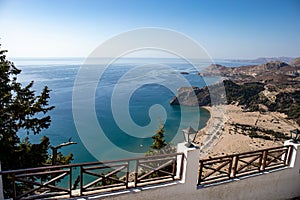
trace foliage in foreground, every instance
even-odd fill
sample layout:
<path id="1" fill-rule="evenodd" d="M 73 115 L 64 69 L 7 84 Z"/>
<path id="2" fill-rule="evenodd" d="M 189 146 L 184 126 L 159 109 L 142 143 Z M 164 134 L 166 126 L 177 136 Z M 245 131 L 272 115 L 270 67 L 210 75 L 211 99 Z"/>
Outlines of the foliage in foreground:
<path id="1" fill-rule="evenodd" d="M 163 154 L 167 154 L 174 153 L 176 152 L 176 148 L 170 143 L 167 143 L 164 138 L 165 138 L 165 129 L 164 124 L 160 121 L 159 123 L 158 130 L 156 130 L 154 135 L 152 137 L 153 143 L 150 147 L 150 150 L 144 155 L 149 156 Z"/>
<path id="2" fill-rule="evenodd" d="M 34 82 L 32 81 L 27 85 L 23 86 L 17 79 L 17 77 L 22 71 L 16 67 L 13 62 L 7 60 L 5 53 L 8 51 L 0 49 L 0 155 L 1 167 L 3 171 L 8 170 L 46 166 L 45 165 L 50 162 L 51 156 L 48 152 L 50 145 L 50 141 L 48 137 L 44 136 L 38 144 L 32 144 L 27 136 L 23 141 L 20 140 L 19 133 L 24 131 L 27 135 L 32 134 L 37 135 L 43 130 L 49 128 L 51 119 L 47 113 L 55 108 L 49 105 L 50 92 L 51 90 L 46 86 L 42 89 L 41 93 L 37 95 L 33 88 Z M 73 158 L 72 154 L 65 156 L 59 153 L 58 158 L 62 164 L 69 164 Z M 11 188 L 11 182 L 9 177 L 3 177 L 4 189 L 6 193 L 10 193 L 8 188 Z"/>
<path id="3" fill-rule="evenodd" d="M 165 133 L 164 124 L 160 121 L 159 125 L 158 130 L 155 131 L 155 135 L 153 136 L 152 137 L 153 141 L 153 145 L 149 147 L 152 148 L 144 155 L 149 156 L 153 156 L 157 155 L 166 154 L 176 153 L 176 147 L 174 147 L 171 143 L 167 143 L 164 138 L 165 137 Z M 150 179 L 165 176 L 166 174 L 162 172 L 158 171 L 154 171 L 154 172 L 147 176 L 146 179 Z M 165 161 L 154 161 L 153 163 L 149 163 L 149 166 L 153 168 L 154 169 L 159 167 L 163 165 Z M 172 173 L 173 169 L 172 163 L 161 169 L 163 171 L 167 172 Z M 141 175 L 141 176 L 149 172 L 149 170 L 145 170 Z"/>

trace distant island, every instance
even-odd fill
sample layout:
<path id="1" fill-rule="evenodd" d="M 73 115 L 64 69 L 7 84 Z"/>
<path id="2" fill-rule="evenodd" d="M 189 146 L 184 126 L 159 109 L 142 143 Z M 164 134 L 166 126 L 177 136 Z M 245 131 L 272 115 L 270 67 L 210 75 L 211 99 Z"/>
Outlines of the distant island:
<path id="1" fill-rule="evenodd" d="M 249 65 L 237 67 L 229 67 L 218 64 L 212 64 L 205 69 L 198 75 L 205 76 L 214 76 L 223 77 L 222 82 L 212 86 L 200 88 L 196 87 L 183 87 L 178 89 L 178 94 L 170 100 L 170 105 L 196 106 L 203 106 L 210 111 L 212 116 L 210 121 L 204 129 L 199 131 L 196 141 L 200 146 L 204 144 L 208 135 L 210 134 L 208 126 L 221 126 L 221 131 L 217 134 L 228 143 L 216 140 L 219 145 L 221 144 L 219 152 L 216 143 L 210 153 L 216 155 L 220 152 L 227 152 L 222 146 L 229 148 L 231 152 L 235 152 L 239 150 L 253 150 L 259 146 L 272 146 L 282 144 L 283 141 L 289 138 L 289 132 L 293 129 L 299 128 L 300 122 L 300 57 L 290 61 L 289 63 L 281 61 L 271 61 L 258 65 Z M 219 84 L 223 84 L 226 92 L 226 98 L 220 100 L 220 105 L 211 107 L 210 93 L 218 92 Z M 218 109 L 222 107 L 227 110 L 226 117 L 227 121 L 218 123 L 218 119 L 214 119 L 214 116 L 218 115 Z M 237 145 L 238 147 L 231 149 L 227 146 Z M 243 140 L 247 141 L 245 145 L 241 145 Z M 190 98 L 195 94 L 197 98 Z M 239 138 L 235 144 L 234 139 Z M 233 138 L 232 134 L 236 135 Z"/>

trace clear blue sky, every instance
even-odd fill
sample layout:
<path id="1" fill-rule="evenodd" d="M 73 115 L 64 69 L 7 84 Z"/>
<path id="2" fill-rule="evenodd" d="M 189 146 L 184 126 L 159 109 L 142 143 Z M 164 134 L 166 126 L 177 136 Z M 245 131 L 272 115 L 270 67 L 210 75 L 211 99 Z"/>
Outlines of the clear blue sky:
<path id="1" fill-rule="evenodd" d="M 206 48 L 210 55 L 214 58 L 252 58 L 268 56 L 300 56 L 300 0 L 294 0 L 222 0 L 197 0 L 193 1 L 175 0 L 164 1 L 160 0 L 72 0 L 0 0 L 0 34 L 2 47 L 9 50 L 9 56 L 14 57 L 85 57 L 102 42 L 119 33 L 133 29 L 144 27 L 159 27 L 171 29 L 181 32 L 191 37 Z"/>

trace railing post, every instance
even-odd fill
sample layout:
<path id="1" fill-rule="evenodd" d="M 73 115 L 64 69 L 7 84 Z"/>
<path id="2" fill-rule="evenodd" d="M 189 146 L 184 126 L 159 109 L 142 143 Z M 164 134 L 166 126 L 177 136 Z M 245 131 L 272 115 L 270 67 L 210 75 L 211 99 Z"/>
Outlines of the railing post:
<path id="1" fill-rule="evenodd" d="M 232 169 L 231 177 L 234 178 L 236 177 L 237 169 L 238 167 L 239 155 L 236 155 L 232 157 L 233 168 Z"/>
<path id="2" fill-rule="evenodd" d="M 176 179 L 181 180 L 182 180 L 183 166 L 184 159 L 184 155 L 181 151 L 182 154 L 179 156 L 177 156 L 176 169 L 176 176 L 175 174 Z"/>
<path id="3" fill-rule="evenodd" d="M 2 179 L 2 174 L 0 174 L 0 199 L 4 199 L 4 191 Z M 0 162 L 0 173 L 1 171 L 1 160 Z"/>
<path id="4" fill-rule="evenodd" d="M 126 175 L 125 179 L 126 183 L 126 188 L 129 188 L 129 182 L 128 184 L 129 180 L 129 171 L 130 161 L 127 161 Z"/>
<path id="5" fill-rule="evenodd" d="M 300 160 L 299 158 L 300 153 L 300 143 L 295 143 L 291 141 L 293 140 L 287 140 L 289 141 L 285 141 L 284 144 L 286 146 L 291 146 L 289 152 L 289 154 L 287 164 L 288 165 L 291 167 L 294 167 L 296 163 L 297 159 Z M 298 153 L 299 155 L 297 155 Z"/>
<path id="6" fill-rule="evenodd" d="M 134 174 L 135 175 L 134 178 L 134 187 L 137 187 L 138 177 L 138 170 L 139 160 L 136 160 L 136 162 Z"/>
<path id="7" fill-rule="evenodd" d="M 69 196 L 72 197 L 72 167 L 70 167 L 69 174 L 70 172 L 69 177 L 69 191 L 70 189 L 69 193 L 70 191 Z"/>
<path id="8" fill-rule="evenodd" d="M 83 167 L 81 164 L 80 169 L 80 196 L 84 195 L 83 194 Z"/>
<path id="9" fill-rule="evenodd" d="M 231 178 L 232 170 L 233 163 L 234 159 L 234 156 L 230 156 L 230 161 L 228 171 L 228 178 Z"/>
<path id="10" fill-rule="evenodd" d="M 177 162 L 176 161 L 178 156 L 177 155 L 174 161 L 173 159 L 172 170 L 172 178 L 174 181 L 176 174 L 176 164 Z"/>
<path id="11" fill-rule="evenodd" d="M 185 143 L 179 143 L 177 147 L 177 152 L 179 153 L 183 153 L 184 158 L 183 162 L 182 181 L 186 186 L 186 190 L 195 190 L 197 185 L 198 180 L 198 176 L 199 170 L 198 172 L 199 165 L 200 149 L 197 147 L 193 147 L 189 148 L 185 146 Z"/>
<path id="12" fill-rule="evenodd" d="M 289 166 L 290 164 L 293 152 L 293 146 L 288 146 L 288 147 L 285 157 L 285 165 Z"/>
<path id="13" fill-rule="evenodd" d="M 264 150 L 263 153 L 262 151 L 259 159 L 258 168 L 259 172 L 261 172 L 263 163 L 264 161 Z"/>
<path id="14" fill-rule="evenodd" d="M 200 167 L 198 177 L 198 184 L 199 186 L 202 180 L 203 166 L 203 161 L 200 161 Z"/>
<path id="15" fill-rule="evenodd" d="M 17 198 L 16 186 L 15 181 L 15 174 L 12 174 L 12 185 L 13 199 L 16 200 Z"/>
<path id="16" fill-rule="evenodd" d="M 285 166 L 287 166 L 289 162 L 289 159 L 290 155 L 289 157 L 291 146 L 287 146 L 287 147 L 283 149 L 284 152 L 281 157 L 281 160 Z"/>
<path id="17" fill-rule="evenodd" d="M 263 159 L 261 167 L 261 169 L 259 170 L 264 171 L 265 170 L 267 163 L 268 150 L 264 150 L 263 153 Z"/>

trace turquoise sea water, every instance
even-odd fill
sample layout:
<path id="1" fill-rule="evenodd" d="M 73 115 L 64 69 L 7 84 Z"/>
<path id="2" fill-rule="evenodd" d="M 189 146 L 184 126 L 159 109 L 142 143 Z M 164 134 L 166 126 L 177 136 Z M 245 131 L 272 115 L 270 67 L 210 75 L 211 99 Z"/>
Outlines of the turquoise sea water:
<path id="1" fill-rule="evenodd" d="M 172 59 L 162 60 L 159 62 L 172 68 L 172 73 L 156 70 L 144 71 L 143 76 L 147 77 L 147 80 L 158 79 L 155 83 L 145 84 L 138 88 L 130 95 L 128 109 L 132 122 L 143 129 L 136 129 L 133 127 L 121 127 L 116 123 L 111 107 L 112 107 L 111 98 L 114 93 L 116 87 L 120 85 L 119 80 L 127 74 L 134 68 L 140 65 L 140 60 L 129 59 L 120 61 L 109 66 L 102 75 L 95 90 L 95 109 L 99 125 L 105 133 L 105 135 L 98 135 L 94 133 L 94 137 L 89 144 L 83 144 L 81 140 L 86 133 L 78 132 L 75 126 L 72 110 L 72 95 L 76 77 L 83 61 L 82 59 L 14 59 L 15 63 L 22 71 L 19 80 L 25 84 L 32 80 L 36 81 L 34 87 L 38 93 L 45 84 L 52 89 L 50 103 L 56 107 L 50 114 L 52 119 L 51 127 L 40 134 L 36 136 L 30 136 L 31 142 L 36 142 L 40 139 L 42 135 L 47 135 L 54 146 L 66 141 L 70 138 L 79 144 L 66 147 L 61 150 L 65 154 L 72 152 L 75 158 L 74 163 L 100 160 L 107 160 L 138 156 L 143 155 L 149 148 L 152 142 L 151 137 L 158 126 L 159 119 L 165 122 L 166 136 L 166 141 L 175 144 L 184 140 L 180 130 L 191 125 L 196 129 L 204 127 L 210 115 L 208 111 L 192 107 L 171 106 L 169 102 L 175 94 L 169 88 L 165 86 L 167 84 L 172 85 L 175 78 L 173 77 L 179 76 L 185 80 L 191 85 L 201 87 L 219 80 L 216 78 L 205 77 L 205 81 L 198 75 L 198 71 L 194 69 L 191 65 L 180 60 Z M 137 80 L 132 78 L 126 80 L 120 93 L 120 95 L 116 95 L 114 102 L 118 104 L 120 109 L 117 113 L 127 112 L 126 105 L 123 106 L 124 102 L 124 95 L 126 96 Z M 160 105 L 159 112 L 154 112 L 152 119 L 149 115 L 152 105 Z M 91 154 L 88 150 L 87 145 L 92 147 L 98 151 Z M 237 66 L 242 63 L 230 63 L 223 61 L 229 66 Z M 90 127 L 89 122 L 83 119 L 80 123 Z M 190 73 L 185 75 L 179 73 L 183 71 Z M 202 62 L 198 63 L 204 66 L 208 63 Z M 21 137 L 24 138 L 26 134 L 20 133 Z M 182 86 L 190 86 L 183 82 Z M 124 118 L 123 122 L 130 119 Z M 200 121 L 196 120 L 200 115 Z M 86 108 L 83 104 L 81 109 Z M 105 67 L 100 65 L 96 67 Z"/>

